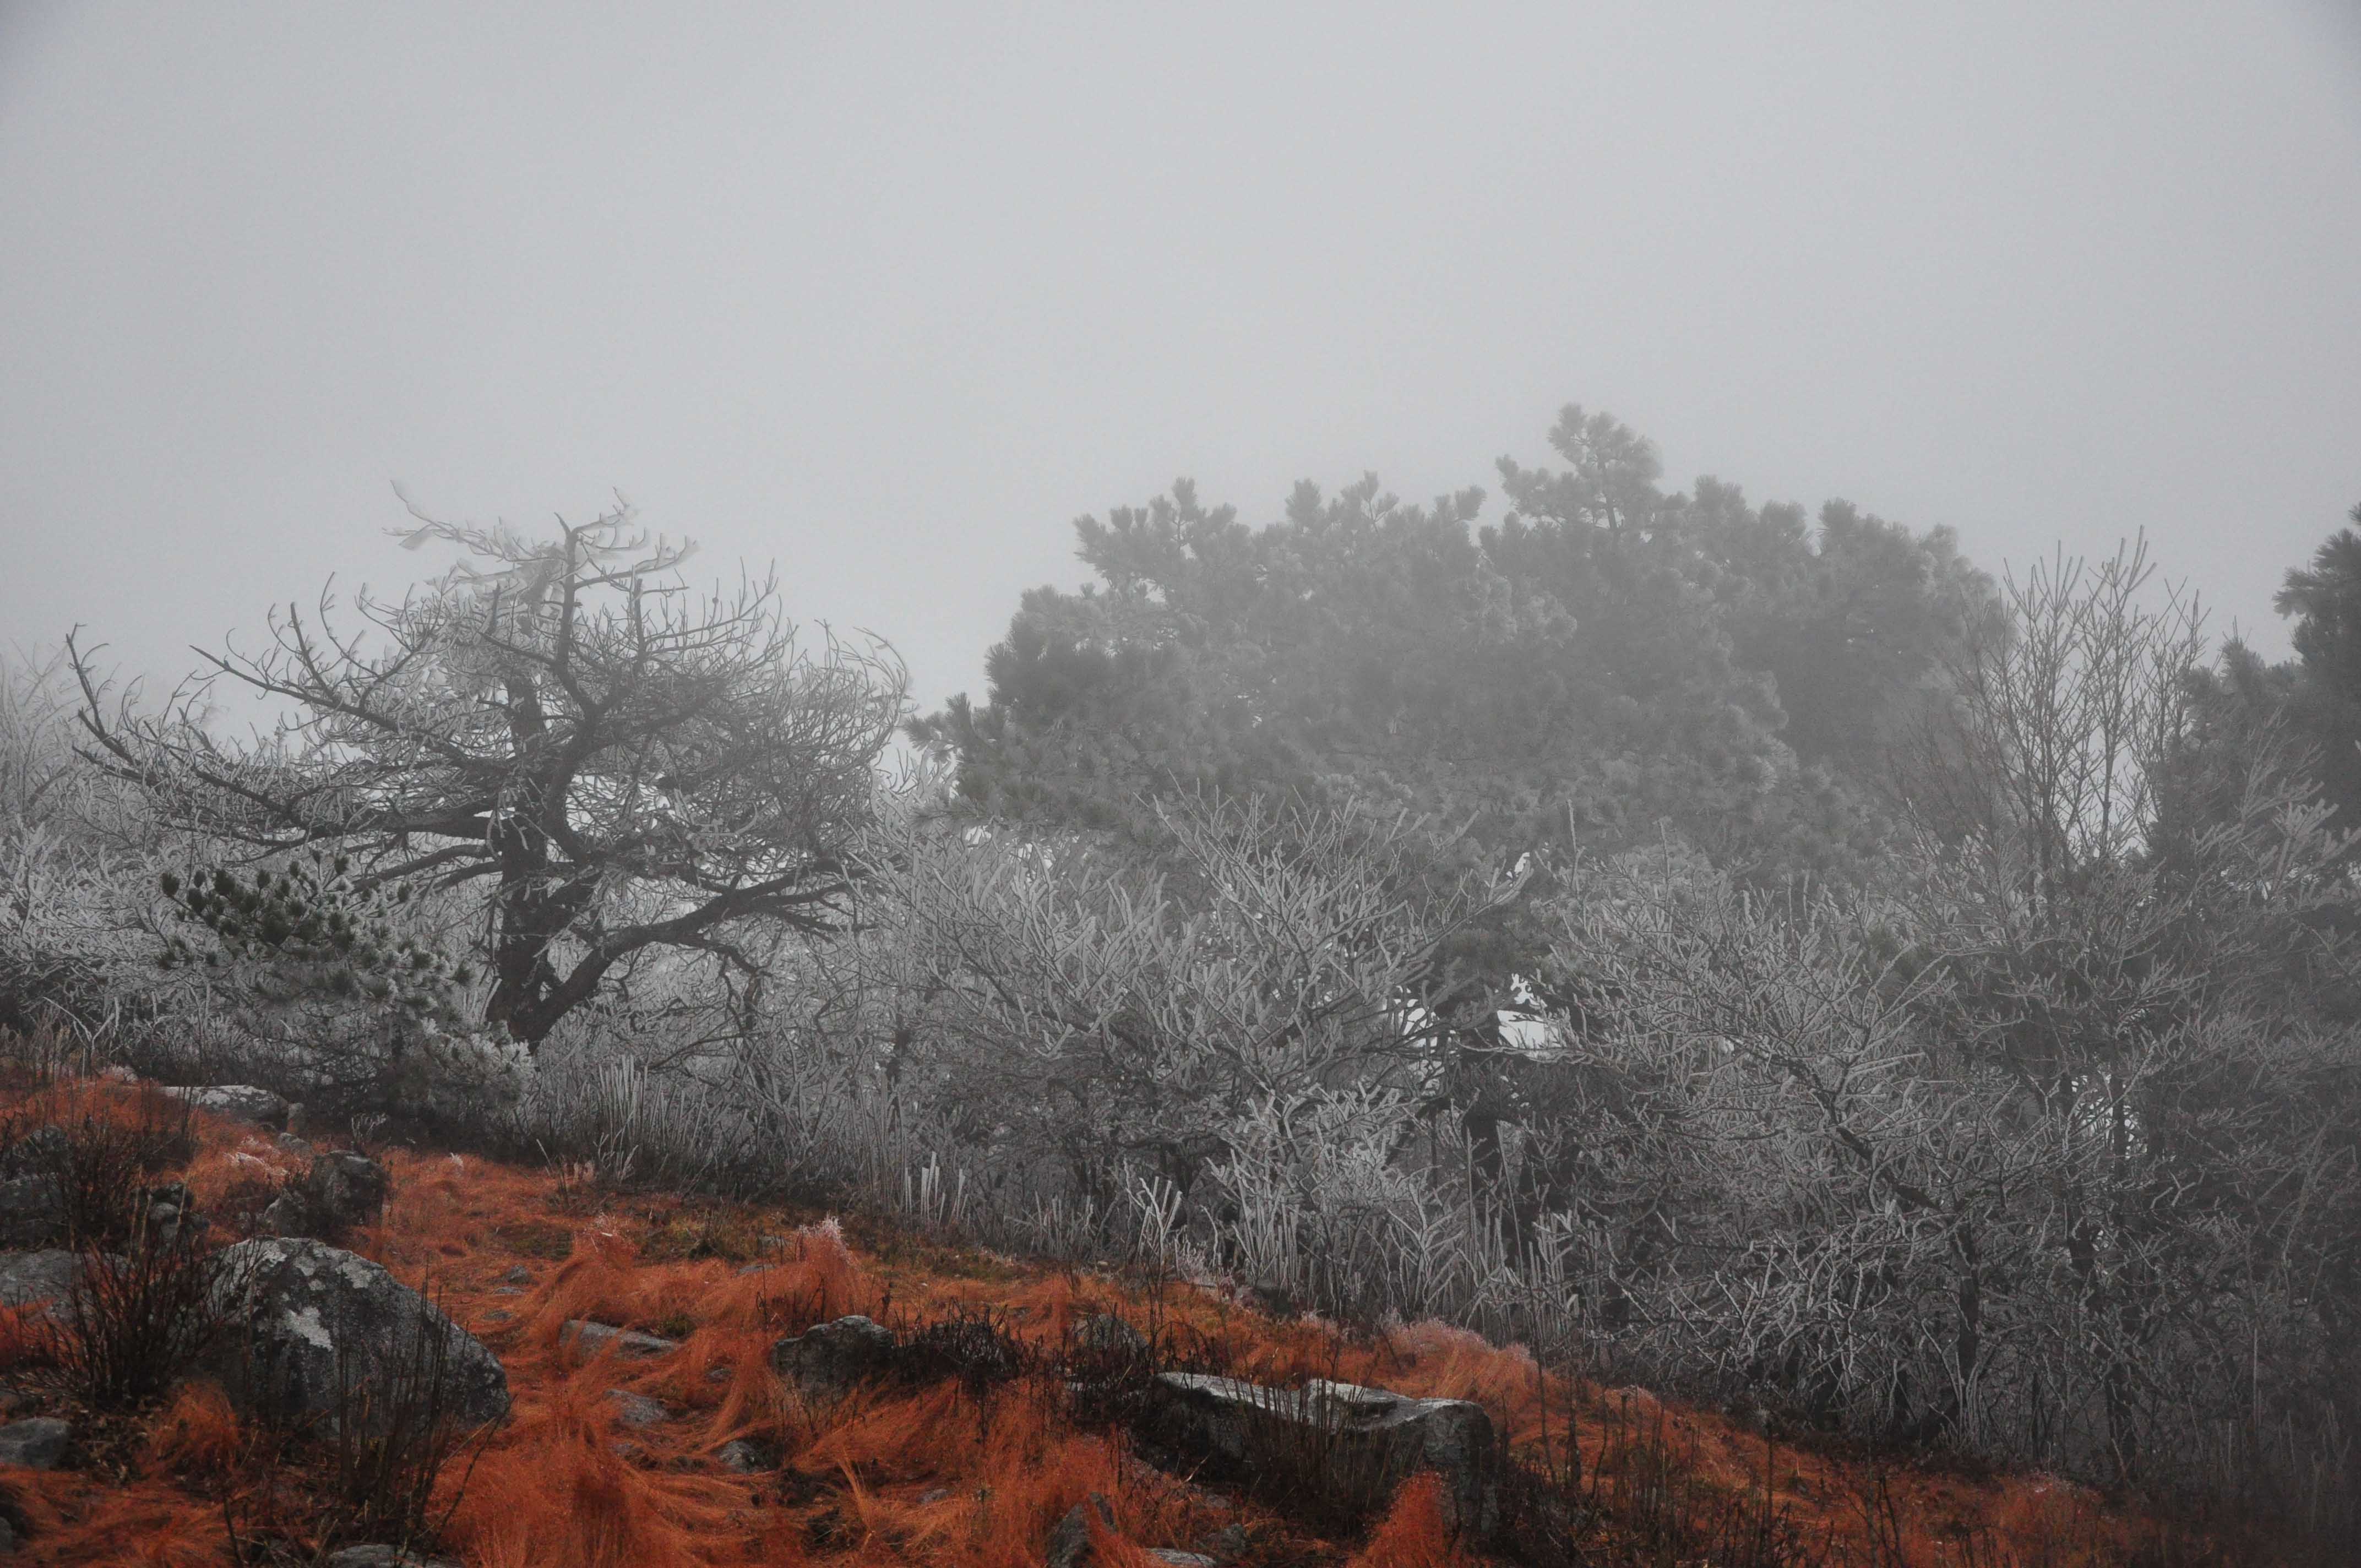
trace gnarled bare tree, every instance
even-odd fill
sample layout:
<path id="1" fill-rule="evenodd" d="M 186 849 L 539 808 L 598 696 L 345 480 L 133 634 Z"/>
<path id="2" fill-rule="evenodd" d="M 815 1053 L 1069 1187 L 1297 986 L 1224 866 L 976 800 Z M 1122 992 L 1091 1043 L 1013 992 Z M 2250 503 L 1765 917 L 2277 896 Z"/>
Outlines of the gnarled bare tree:
<path id="1" fill-rule="evenodd" d="M 357 596 L 358 627 L 339 628 L 325 591 L 313 613 L 273 613 L 270 646 L 258 653 L 204 653 L 207 667 L 156 714 L 141 714 L 129 694 L 111 704 L 82 648 L 69 642 L 82 686 L 85 756 L 147 792 L 162 819 L 258 859 L 308 846 L 336 845 L 354 856 L 359 888 L 408 881 L 484 892 L 490 983 L 486 1021 L 535 1044 L 631 956 L 655 948 L 704 949 L 754 979 L 757 967 L 734 938 L 759 921 L 818 931 L 832 924 L 859 876 L 850 848 L 871 809 L 879 761 L 906 709 L 905 672 L 889 647 L 875 639 L 803 651 L 778 607 L 775 576 L 743 579 L 733 592 L 692 593 L 678 572 L 691 547 L 650 538 L 624 507 L 546 538 L 419 517 L 404 544 L 454 543 L 465 554 L 451 572 L 395 603 Z M 223 682 L 292 710 L 273 733 L 242 743 L 222 740 L 204 722 L 207 702 Z"/>

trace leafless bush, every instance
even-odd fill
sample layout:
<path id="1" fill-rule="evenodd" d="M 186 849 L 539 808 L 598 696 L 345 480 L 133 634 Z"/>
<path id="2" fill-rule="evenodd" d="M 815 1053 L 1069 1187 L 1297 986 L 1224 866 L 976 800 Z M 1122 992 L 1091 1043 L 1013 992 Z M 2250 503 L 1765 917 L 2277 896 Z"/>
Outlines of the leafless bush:
<path id="1" fill-rule="evenodd" d="M 141 1224 L 118 1251 L 84 1247 L 53 1354 L 82 1398 L 94 1407 L 112 1409 L 134 1407 L 161 1395 L 197 1363 L 232 1326 L 236 1293 L 223 1273 L 218 1253 L 195 1226 Z"/>

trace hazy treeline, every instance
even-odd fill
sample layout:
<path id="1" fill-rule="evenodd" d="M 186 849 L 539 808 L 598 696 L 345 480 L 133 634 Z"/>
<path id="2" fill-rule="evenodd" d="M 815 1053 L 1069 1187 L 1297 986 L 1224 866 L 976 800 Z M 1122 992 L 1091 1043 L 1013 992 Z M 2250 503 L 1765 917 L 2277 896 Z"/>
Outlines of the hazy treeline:
<path id="1" fill-rule="evenodd" d="M 275 739 L 241 746 L 208 728 L 203 689 L 158 704 L 107 690 L 89 655 L 12 665 L 0 732 L 0 1024 L 159 1073 L 262 1078 L 321 1105 L 413 1115 L 625 1175 L 849 1194 L 987 1241 L 1234 1279 L 1273 1302 L 1358 1319 L 1443 1315 L 1804 1424 L 2204 1492 L 2339 1529 L 2361 1484 L 2361 1012 L 2351 828 L 2361 821 L 2361 535 L 2340 532 L 2288 578 L 2298 657 L 2279 667 L 2213 640 L 2141 548 L 1987 576 L 1956 545 L 1831 501 L 1814 518 L 1708 479 L 1667 494 L 1651 445 L 1605 415 L 1567 409 L 1550 437 L 1563 468 L 1499 465 L 1506 512 L 1479 530 L 1476 490 L 1410 506 L 1367 480 L 1332 497 L 1302 485 L 1268 527 L 1173 493 L 1076 527 L 1091 587 L 1028 593 L 988 660 L 989 691 L 906 725 L 916 757 L 885 776 L 906 690 L 887 649 L 796 640 L 766 583 L 707 597 L 620 516 L 542 538 L 423 522 L 463 565 L 401 602 L 283 612 L 268 652 L 216 667 L 297 716 Z"/>

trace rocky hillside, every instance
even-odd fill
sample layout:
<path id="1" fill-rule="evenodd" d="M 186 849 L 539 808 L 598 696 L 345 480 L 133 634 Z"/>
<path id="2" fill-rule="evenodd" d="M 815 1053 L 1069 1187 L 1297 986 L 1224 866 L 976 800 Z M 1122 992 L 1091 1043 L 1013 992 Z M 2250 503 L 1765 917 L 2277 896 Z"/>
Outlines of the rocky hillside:
<path id="1" fill-rule="evenodd" d="M 1312 1320 L 1278 1321 L 1213 1288 L 1043 1267 L 821 1213 L 601 1189 L 582 1171 L 537 1169 L 409 1146 L 339 1152 L 286 1131 L 274 1099 L 103 1081 L 22 1085 L 0 1097 L 0 1531 L 25 1561 L 53 1563 L 392 1563 L 401 1556 L 494 1568 L 682 1568 L 705 1564 L 929 1563 L 972 1568 L 1297 1568 L 1460 1563 L 2088 1564 L 2257 1561 L 2230 1545 L 2158 1528 L 2071 1485 L 1817 1448 L 1784 1432 L 1543 1372 L 1527 1354 L 1430 1323 L 1359 1335 Z"/>

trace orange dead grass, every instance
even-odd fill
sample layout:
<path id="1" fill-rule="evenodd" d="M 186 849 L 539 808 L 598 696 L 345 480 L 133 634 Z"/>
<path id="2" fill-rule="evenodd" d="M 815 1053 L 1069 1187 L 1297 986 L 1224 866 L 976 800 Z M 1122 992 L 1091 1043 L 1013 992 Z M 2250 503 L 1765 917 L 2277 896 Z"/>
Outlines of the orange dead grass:
<path id="1" fill-rule="evenodd" d="M 1349 1568 L 1460 1568 L 1469 1561 L 1464 1549 L 1455 1539 L 1445 1521 L 1442 1489 L 1432 1475 L 1412 1476 L 1399 1488 L 1393 1503 L 1362 1551 L 1353 1558 Z"/>
<path id="2" fill-rule="evenodd" d="M 504 1359 L 515 1408 L 511 1420 L 444 1475 L 445 1549 L 478 1568 L 718 1568 L 737 1564 L 939 1564 L 945 1568 L 1037 1568 L 1056 1521 L 1093 1491 L 1109 1499 L 1113 1528 L 1092 1527 L 1102 1568 L 1159 1568 L 1144 1547 L 1192 1544 L 1228 1522 L 1252 1525 L 1257 1559 L 1367 1568 L 1463 1568 L 1474 1560 L 1446 1532 L 1437 1487 L 1413 1479 L 1363 1543 L 1313 1541 L 1247 1501 L 1220 1499 L 1133 1460 L 1117 1439 L 1073 1431 L 1032 1381 L 974 1397 L 953 1387 L 863 1391 L 827 1409 L 809 1408 L 770 1371 L 775 1339 L 851 1310 L 916 1321 L 989 1309 L 1015 1337 L 1048 1352 L 1066 1342 L 1081 1317 L 1105 1311 L 1212 1348 L 1239 1374 L 1279 1382 L 1317 1375 L 1485 1404 L 1520 1448 L 1565 1450 L 1568 1410 L 1593 1497 L 1610 1517 L 1650 1445 L 1677 1468 L 1686 1496 L 1759 1501 L 1768 1478 L 1771 1506 L 1829 1556 L 1868 1562 L 1859 1464 L 1766 1442 L 1716 1416 L 1546 1376 L 1527 1353 L 1433 1323 L 1355 1341 L 1313 1321 L 1273 1322 L 1211 1292 L 1175 1285 L 1150 1298 L 1088 1274 L 995 1266 L 949 1272 L 857 1256 L 838 1225 L 761 1209 L 730 1215 L 736 1229 L 774 1239 L 756 1265 L 649 1259 L 639 1245 L 686 1212 L 678 1198 L 588 1199 L 555 1176 L 477 1157 L 387 1150 L 394 1196 L 382 1220 L 350 1244 L 437 1299 Z M 127 1481 L 78 1469 L 5 1477 L 45 1563 L 226 1563 L 219 1492 L 237 1486 L 243 1430 L 217 1388 L 192 1384 L 148 1417 Z M 1915 1563 L 1951 1563 L 1970 1530 L 1996 1549 L 1980 1562 L 2124 1563 L 2141 1531 L 2089 1493 L 2034 1475 L 1981 1479 L 1903 1469 L 1890 1479 Z M 286 1181 L 300 1163 L 251 1129 L 201 1115 L 186 1180 L 215 1203 Z M 148 1091 L 100 1081 L 61 1086 L 16 1102 L 42 1116 L 147 1117 L 158 1109 Z M 675 1352 L 636 1361 L 608 1348 L 586 1357 L 562 1337 L 567 1321 L 585 1318 L 678 1340 Z M 777 1470 L 737 1475 L 716 1463 L 721 1446 L 744 1437 L 766 1445 Z M 669 1419 L 640 1428 L 626 1424 L 617 1391 L 660 1400 Z M 24 1351 L 29 1328 L 16 1313 L 0 1313 L 0 1357 Z"/>

